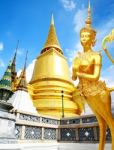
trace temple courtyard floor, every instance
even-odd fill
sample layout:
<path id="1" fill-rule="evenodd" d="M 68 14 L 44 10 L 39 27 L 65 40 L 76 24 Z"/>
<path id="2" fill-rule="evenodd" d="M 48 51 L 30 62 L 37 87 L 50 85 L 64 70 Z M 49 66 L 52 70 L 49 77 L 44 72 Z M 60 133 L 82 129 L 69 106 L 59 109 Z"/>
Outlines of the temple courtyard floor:
<path id="1" fill-rule="evenodd" d="M 90 144 L 84 143 L 86 144 L 80 143 L 37 143 L 39 144 L 33 143 L 35 144 L 25 143 L 27 144 L 21 143 L 23 144 L 0 144 L 0 150 L 97 150 L 98 148 L 98 144 Z M 106 143 L 105 148 L 104 150 L 111 150 L 111 144 L 107 144 Z"/>

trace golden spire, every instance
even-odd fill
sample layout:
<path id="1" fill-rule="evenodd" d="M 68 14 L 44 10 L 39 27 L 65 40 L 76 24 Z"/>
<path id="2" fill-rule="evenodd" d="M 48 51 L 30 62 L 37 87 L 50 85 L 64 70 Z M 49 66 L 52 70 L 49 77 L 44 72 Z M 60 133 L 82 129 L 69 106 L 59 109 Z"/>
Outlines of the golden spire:
<path id="1" fill-rule="evenodd" d="M 19 43 L 19 39 L 17 42 L 17 44 L 14 56 L 12 62 L 12 83 L 16 78 L 17 74 L 16 69 L 16 60 L 18 48 Z"/>
<path id="2" fill-rule="evenodd" d="M 91 28 L 91 13 L 90 0 L 89 0 L 88 9 L 88 14 L 87 18 L 85 22 L 86 24 L 86 28 Z"/>
<path id="3" fill-rule="evenodd" d="M 17 87 L 17 90 L 21 90 L 28 91 L 27 87 L 26 74 L 26 68 L 27 56 L 28 52 L 27 50 L 26 54 L 24 67 L 19 78 L 21 78 L 18 80 L 20 80 Z"/>
<path id="4" fill-rule="evenodd" d="M 41 53 L 42 53 L 50 49 L 50 48 L 54 48 L 62 54 L 63 54 L 62 49 L 61 48 L 57 37 L 55 28 L 54 24 L 54 20 L 53 13 L 51 19 L 50 27 L 47 39 L 43 49 L 42 49 Z"/>

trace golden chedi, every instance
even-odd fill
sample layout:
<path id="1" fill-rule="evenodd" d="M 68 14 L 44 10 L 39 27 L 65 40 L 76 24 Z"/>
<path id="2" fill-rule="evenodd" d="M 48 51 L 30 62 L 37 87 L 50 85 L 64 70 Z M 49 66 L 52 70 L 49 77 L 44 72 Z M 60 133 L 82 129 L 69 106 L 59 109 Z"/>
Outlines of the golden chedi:
<path id="1" fill-rule="evenodd" d="M 63 53 L 57 38 L 55 29 L 53 16 L 52 16 L 50 28 L 46 42 L 43 49 L 41 50 L 41 54 L 38 56 L 36 61 L 33 73 L 32 78 L 29 84 L 29 90 L 31 95 L 33 99 L 33 102 L 37 109 L 38 113 L 45 115 L 53 116 L 58 118 L 62 117 L 62 90 L 63 90 L 64 110 L 64 115 L 65 117 L 76 116 L 79 110 L 75 102 L 72 101 L 72 92 L 74 88 L 73 84 L 70 78 L 70 75 L 67 61 L 63 54 Z"/>

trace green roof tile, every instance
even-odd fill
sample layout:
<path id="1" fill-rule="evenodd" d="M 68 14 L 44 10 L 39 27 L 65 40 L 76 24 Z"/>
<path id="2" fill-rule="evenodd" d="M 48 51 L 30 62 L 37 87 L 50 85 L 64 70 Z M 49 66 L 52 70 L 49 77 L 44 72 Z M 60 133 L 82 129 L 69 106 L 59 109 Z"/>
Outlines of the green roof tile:
<path id="1" fill-rule="evenodd" d="M 10 91 L 12 91 L 12 71 L 11 73 L 12 62 L 10 61 L 8 66 L 1 80 L 0 81 L 0 89 L 6 89 Z"/>

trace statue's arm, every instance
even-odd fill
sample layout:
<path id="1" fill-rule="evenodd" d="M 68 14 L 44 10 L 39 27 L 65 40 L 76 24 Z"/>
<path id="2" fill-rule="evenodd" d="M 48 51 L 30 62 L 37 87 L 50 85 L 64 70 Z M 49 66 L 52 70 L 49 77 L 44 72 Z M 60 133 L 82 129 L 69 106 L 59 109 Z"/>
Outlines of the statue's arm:
<path id="1" fill-rule="evenodd" d="M 102 59 L 101 55 L 95 55 L 94 58 L 94 70 L 93 74 L 89 74 L 83 73 L 78 72 L 76 73 L 78 77 L 84 78 L 89 80 L 92 81 L 97 81 L 99 79 L 101 67 L 101 63 Z"/>
<path id="2" fill-rule="evenodd" d="M 74 82 L 77 78 L 76 71 L 73 67 L 72 72 L 72 80 L 74 80 Z"/>
<path id="3" fill-rule="evenodd" d="M 72 80 L 76 80 L 77 78 L 77 72 L 79 69 L 79 61 L 77 57 L 73 60 L 72 69 Z"/>

